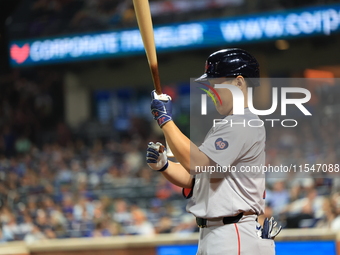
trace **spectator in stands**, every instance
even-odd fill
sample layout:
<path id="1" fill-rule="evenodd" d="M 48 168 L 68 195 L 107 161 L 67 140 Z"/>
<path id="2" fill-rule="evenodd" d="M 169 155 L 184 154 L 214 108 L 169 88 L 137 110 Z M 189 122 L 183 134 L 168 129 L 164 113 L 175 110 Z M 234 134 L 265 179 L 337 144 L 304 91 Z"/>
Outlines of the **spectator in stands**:
<path id="1" fill-rule="evenodd" d="M 34 224 L 33 220 L 30 216 L 26 214 L 26 215 L 23 216 L 23 222 L 19 224 L 19 226 L 21 230 L 22 235 L 20 239 L 21 240 L 22 240 L 24 236 L 28 233 L 29 233 L 33 230 Z"/>
<path id="2" fill-rule="evenodd" d="M 66 215 L 67 223 L 66 227 L 67 231 L 68 238 L 69 237 L 82 237 L 81 220 L 79 220 L 75 219 L 72 213 L 73 212 L 65 212 L 64 214 Z"/>
<path id="3" fill-rule="evenodd" d="M 83 183 L 87 183 L 87 175 L 85 170 L 82 165 L 80 160 L 76 159 L 72 159 L 70 165 L 70 166 L 72 173 L 72 182 L 77 188 Z"/>
<path id="4" fill-rule="evenodd" d="M 25 235 L 24 240 L 24 241 L 28 243 L 32 243 L 38 241 L 46 239 L 46 236 L 42 233 L 38 227 L 34 225 L 32 231 L 29 233 Z"/>
<path id="5" fill-rule="evenodd" d="M 317 219 L 322 218 L 323 210 L 323 206 L 324 196 L 318 196 L 316 188 L 312 188 L 307 191 L 307 196 L 295 201 L 288 206 L 288 210 L 287 227 L 293 228 L 304 227 L 313 227 L 316 223 Z"/>
<path id="6" fill-rule="evenodd" d="M 285 188 L 285 184 L 284 180 L 277 180 L 273 185 L 273 189 L 266 192 L 266 202 L 271 204 L 271 206 L 273 210 L 273 215 L 271 216 L 278 216 L 288 204 L 290 199 L 288 190 Z"/>
<path id="7" fill-rule="evenodd" d="M 317 228 L 321 228 L 330 229 L 334 220 L 336 215 L 335 210 L 335 209 L 330 198 L 325 198 L 323 202 L 323 208 L 322 206 L 323 211 L 323 215 L 322 216 L 318 221 L 315 227 Z"/>
<path id="8" fill-rule="evenodd" d="M 112 237 L 113 236 L 124 235 L 124 233 L 122 227 L 117 222 L 111 221 L 109 224 L 108 229 Z"/>
<path id="9" fill-rule="evenodd" d="M 144 211 L 137 207 L 131 212 L 132 216 L 132 225 L 130 225 L 127 229 L 128 233 L 134 235 L 142 235 L 151 236 L 155 234 L 156 233 L 154 228 L 152 224 L 148 221 Z"/>
<path id="10" fill-rule="evenodd" d="M 3 226 L 2 227 L 3 236 L 6 241 L 18 240 L 17 237 L 18 236 L 20 235 L 20 231 L 18 226 L 14 215 L 12 214 L 7 214 L 7 220 Z"/>
<path id="11" fill-rule="evenodd" d="M 172 232 L 176 233 L 187 234 L 195 232 L 199 231 L 198 230 L 197 224 L 195 219 L 196 218 L 191 215 L 186 214 L 181 217 L 181 221 L 178 225 L 173 228 Z"/>
<path id="12" fill-rule="evenodd" d="M 36 216 L 35 222 L 39 229 L 43 231 L 48 228 L 51 228 L 49 216 L 47 214 L 43 209 L 38 209 L 37 214 L 37 218 Z"/>
<path id="13" fill-rule="evenodd" d="M 155 226 L 156 226 L 156 233 L 160 234 L 171 233 L 172 233 L 173 229 L 173 223 L 171 217 L 165 216 L 159 220 Z"/>
<path id="14" fill-rule="evenodd" d="M 57 238 L 57 235 L 56 234 L 52 228 L 45 228 L 43 232 L 43 233 L 47 239 L 53 239 Z"/>
<path id="15" fill-rule="evenodd" d="M 57 207 L 56 210 L 53 211 L 50 216 L 50 224 L 57 238 L 64 238 L 68 237 L 67 228 L 67 220 L 60 207 Z"/>
<path id="16" fill-rule="evenodd" d="M 166 217 L 167 215 L 166 211 L 165 210 L 163 201 L 157 198 L 155 198 L 150 201 L 150 208 L 147 212 L 147 217 L 150 222 L 155 226 L 157 226 L 160 221 L 160 219 Z"/>
<path id="17" fill-rule="evenodd" d="M 90 236 L 93 237 L 100 237 L 111 236 L 111 233 L 109 229 L 108 228 L 109 225 L 103 221 L 99 221 L 98 223 L 97 221 L 95 228 L 92 232 Z"/>

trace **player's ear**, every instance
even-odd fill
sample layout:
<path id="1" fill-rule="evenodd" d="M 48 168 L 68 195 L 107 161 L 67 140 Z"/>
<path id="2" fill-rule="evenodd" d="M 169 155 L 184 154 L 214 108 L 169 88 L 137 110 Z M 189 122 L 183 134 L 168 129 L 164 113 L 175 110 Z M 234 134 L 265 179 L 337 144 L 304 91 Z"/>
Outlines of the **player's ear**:
<path id="1" fill-rule="evenodd" d="M 238 86 L 241 90 L 246 88 L 247 87 L 246 82 L 243 76 L 240 75 L 236 77 L 236 82 L 237 88 Z"/>

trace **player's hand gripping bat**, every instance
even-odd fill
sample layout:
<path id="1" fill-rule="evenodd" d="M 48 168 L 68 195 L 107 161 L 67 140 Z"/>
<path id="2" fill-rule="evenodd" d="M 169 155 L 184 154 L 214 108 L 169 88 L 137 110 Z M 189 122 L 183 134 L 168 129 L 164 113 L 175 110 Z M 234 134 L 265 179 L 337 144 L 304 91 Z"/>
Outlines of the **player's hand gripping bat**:
<path id="1" fill-rule="evenodd" d="M 157 57 L 152 22 L 150 9 L 148 0 L 133 0 L 134 7 L 138 24 L 142 38 L 146 53 L 149 65 L 153 80 L 155 90 L 158 98 L 155 99 L 161 100 L 165 98 L 162 93 L 160 82 Z M 171 152 L 170 148 L 167 143 L 167 157 L 174 157 L 173 153 Z"/>

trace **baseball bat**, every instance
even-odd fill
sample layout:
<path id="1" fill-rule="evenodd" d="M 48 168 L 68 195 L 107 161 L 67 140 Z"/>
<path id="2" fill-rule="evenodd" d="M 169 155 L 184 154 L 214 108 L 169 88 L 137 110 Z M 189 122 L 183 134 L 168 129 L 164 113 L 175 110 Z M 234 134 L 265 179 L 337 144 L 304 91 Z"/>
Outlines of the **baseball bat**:
<path id="1" fill-rule="evenodd" d="M 154 37 L 153 28 L 150 9 L 148 0 L 133 0 L 133 3 L 140 32 L 141 34 L 147 57 L 150 69 L 152 76 L 155 89 L 158 95 L 162 94 L 162 93 L 158 68 L 158 64 Z"/>
<path id="2" fill-rule="evenodd" d="M 138 25 L 141 35 L 145 50 L 150 69 L 152 77 L 155 90 L 158 96 L 162 94 L 159 74 L 157 57 L 156 50 L 154 35 L 153 30 L 153 26 L 151 16 L 150 8 L 148 0 L 133 0 L 133 3 L 136 15 Z M 166 142 L 167 150 L 167 157 L 174 157 L 173 153 Z"/>

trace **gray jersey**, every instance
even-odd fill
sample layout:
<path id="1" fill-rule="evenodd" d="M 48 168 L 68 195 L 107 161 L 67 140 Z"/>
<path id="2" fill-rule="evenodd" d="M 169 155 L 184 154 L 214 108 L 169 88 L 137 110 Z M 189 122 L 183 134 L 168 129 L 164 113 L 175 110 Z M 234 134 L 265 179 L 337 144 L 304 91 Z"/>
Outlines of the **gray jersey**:
<path id="1" fill-rule="evenodd" d="M 246 107 L 244 115 L 231 115 L 226 117 L 222 123 L 217 125 L 210 130 L 203 143 L 199 148 L 203 152 L 220 167 L 218 170 L 224 169 L 222 178 L 216 179 L 210 172 L 202 170 L 201 173 L 195 175 L 195 183 L 192 196 L 187 206 L 187 211 L 198 217 L 207 218 L 223 217 L 236 215 L 241 212 L 252 212 L 259 215 L 263 213 L 264 209 L 265 179 L 260 167 L 265 164 L 265 127 L 253 127 L 249 126 L 260 126 L 259 118 Z M 252 172 L 249 170 L 252 166 Z"/>

